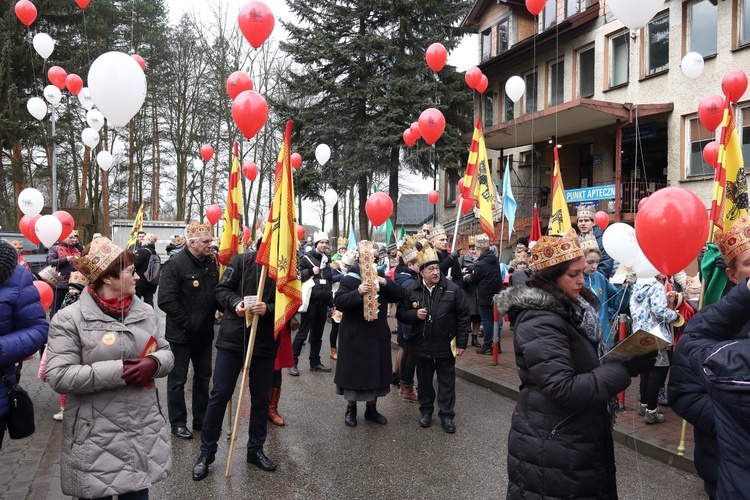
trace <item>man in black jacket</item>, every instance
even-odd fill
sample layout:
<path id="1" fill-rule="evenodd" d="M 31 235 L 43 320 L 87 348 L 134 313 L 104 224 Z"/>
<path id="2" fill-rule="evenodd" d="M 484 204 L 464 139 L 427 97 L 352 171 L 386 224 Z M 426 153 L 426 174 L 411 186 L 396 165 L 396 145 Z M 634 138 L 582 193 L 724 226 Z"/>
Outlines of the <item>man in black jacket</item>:
<path id="1" fill-rule="evenodd" d="M 442 427 L 447 433 L 454 433 L 456 429 L 454 422 L 455 390 L 455 357 L 461 355 L 466 349 L 470 327 L 470 315 L 465 296 L 455 283 L 447 280 L 441 273 L 437 253 L 431 248 L 427 247 L 417 254 L 421 277 L 406 289 L 406 299 L 398 305 L 397 320 L 412 325 L 411 335 L 411 350 L 415 357 L 419 390 L 418 394 L 421 417 L 419 422 L 421 427 L 430 427 L 436 394 L 433 385 L 433 377 L 437 371 L 438 389 L 437 400 Z M 455 356 L 452 351 L 452 342 L 455 337 L 456 343 Z"/>
<path id="2" fill-rule="evenodd" d="M 301 314 L 301 324 L 293 342 L 294 367 L 290 368 L 289 373 L 293 376 L 299 376 L 298 361 L 303 345 L 309 335 L 310 352 L 309 357 L 311 371 L 330 372 L 331 368 L 322 364 L 320 354 L 328 307 L 333 305 L 332 280 L 332 274 L 327 253 L 329 242 L 327 232 L 316 232 L 313 238 L 314 248 L 299 259 L 300 278 L 303 283 L 309 280 L 314 280 L 315 285 L 311 292 L 310 302 L 307 311 Z"/>
<path id="3" fill-rule="evenodd" d="M 270 391 L 274 374 L 274 366 L 280 339 L 274 337 L 275 281 L 267 277 L 262 296 L 257 298 L 259 280 L 262 267 L 256 263 L 256 252 L 236 255 L 225 270 L 216 289 L 216 302 L 225 311 L 216 343 L 217 356 L 214 368 L 213 385 L 201 434 L 200 456 L 193 469 L 193 480 L 201 480 L 208 475 L 209 466 L 214 460 L 218 445 L 227 404 L 231 399 L 242 368 L 249 343 L 250 328 L 246 326 L 245 313 L 249 309 L 251 313 L 259 315 L 249 371 L 249 388 L 251 399 L 247 461 L 266 471 L 273 471 L 277 467 L 264 453 L 263 446 L 266 441 Z M 255 305 L 246 304 L 243 298 L 248 296 L 255 296 Z"/>
<path id="4" fill-rule="evenodd" d="M 134 267 L 136 273 L 140 277 L 136 284 L 136 295 L 145 302 L 153 307 L 153 299 L 157 286 L 149 283 L 145 276 L 147 270 L 149 265 L 150 257 L 157 254 L 155 248 L 155 244 L 157 237 L 152 233 L 147 233 L 142 239 L 140 247 L 136 249 L 136 259 Z"/>
<path id="5" fill-rule="evenodd" d="M 464 277 L 464 283 L 473 284 L 477 287 L 479 312 L 484 333 L 484 344 L 475 351 L 480 354 L 492 354 L 494 324 L 493 319 L 493 296 L 500 291 L 502 283 L 497 255 L 489 249 L 489 237 L 485 234 L 476 235 L 475 242 L 476 248 L 481 253 L 475 262 L 472 271 Z"/>
<path id="6" fill-rule="evenodd" d="M 175 255 L 166 262 L 162 270 L 157 306 L 166 313 L 166 338 L 169 342 L 175 359 L 174 366 L 168 377 L 168 402 L 169 418 L 173 434 L 181 439 L 192 439 L 193 434 L 187 427 L 187 414 L 184 392 L 190 362 L 192 362 L 194 373 L 192 391 L 193 429 L 201 430 L 209 396 L 209 385 L 211 377 L 212 343 L 214 335 L 215 289 L 218 282 L 218 272 L 211 247 L 212 235 L 211 225 L 192 222 L 186 227 L 187 249 Z"/>
<path id="7" fill-rule="evenodd" d="M 438 225 L 430 230 L 430 242 L 438 255 L 440 270 L 447 279 L 454 282 L 461 290 L 464 286 L 462 278 L 461 266 L 459 262 L 460 253 L 460 249 L 454 249 L 453 253 L 448 253 L 447 249 L 448 243 L 448 238 L 444 228 Z"/>

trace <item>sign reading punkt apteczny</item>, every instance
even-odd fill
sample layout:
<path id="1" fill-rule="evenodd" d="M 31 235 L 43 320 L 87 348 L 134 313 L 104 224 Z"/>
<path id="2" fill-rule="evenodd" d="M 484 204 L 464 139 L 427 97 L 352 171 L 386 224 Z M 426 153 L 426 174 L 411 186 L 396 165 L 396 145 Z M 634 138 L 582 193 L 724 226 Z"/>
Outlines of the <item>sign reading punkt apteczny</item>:
<path id="1" fill-rule="evenodd" d="M 596 186 L 578 189 L 566 190 L 565 193 L 567 203 L 575 203 L 600 200 L 613 199 L 615 198 L 615 184 L 607 185 Z"/>

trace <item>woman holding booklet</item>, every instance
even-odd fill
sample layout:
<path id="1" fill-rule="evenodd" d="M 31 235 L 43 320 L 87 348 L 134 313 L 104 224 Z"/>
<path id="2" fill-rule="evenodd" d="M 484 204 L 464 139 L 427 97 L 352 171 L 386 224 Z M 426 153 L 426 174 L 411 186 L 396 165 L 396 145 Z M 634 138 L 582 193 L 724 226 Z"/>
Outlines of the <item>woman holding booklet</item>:
<path id="1" fill-rule="evenodd" d="M 543 236 L 532 249 L 531 262 L 535 273 L 523 287 L 511 287 L 495 297 L 500 312 L 508 315 L 514 332 L 515 359 L 522 384 L 512 420 L 508 446 L 508 498 L 552 497 L 561 498 L 617 498 L 615 458 L 611 431 L 617 407 L 615 395 L 630 385 L 631 378 L 650 368 L 654 364 L 655 353 L 619 362 L 601 363 L 600 358 L 609 351 L 602 337 L 601 325 L 597 313 L 598 301 L 586 286 L 583 274 L 586 264 L 578 238 L 572 230 L 564 236 Z"/>

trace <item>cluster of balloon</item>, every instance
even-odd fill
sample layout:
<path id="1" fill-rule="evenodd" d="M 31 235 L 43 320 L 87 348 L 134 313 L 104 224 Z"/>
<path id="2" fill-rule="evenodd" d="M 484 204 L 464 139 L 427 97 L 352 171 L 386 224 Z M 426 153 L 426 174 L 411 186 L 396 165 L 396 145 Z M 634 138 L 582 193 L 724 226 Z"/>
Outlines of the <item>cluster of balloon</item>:
<path id="1" fill-rule="evenodd" d="M 431 204 L 435 205 L 438 203 L 439 199 L 439 192 L 435 190 L 431 190 L 428 194 L 428 199 Z"/>
<path id="2" fill-rule="evenodd" d="M 55 45 L 55 41 L 51 37 L 45 33 L 37 33 L 33 39 L 32 44 L 36 52 L 45 60 L 49 58 L 54 50 Z"/>
<path id="3" fill-rule="evenodd" d="M 366 202 L 365 207 L 366 214 L 373 226 L 380 226 L 391 216 L 393 209 L 393 203 L 389 195 L 383 192 L 376 192 L 369 196 Z"/>
<path id="4" fill-rule="evenodd" d="M 412 147 L 417 143 L 415 142 L 421 138 L 421 134 L 418 122 L 413 122 L 403 133 L 403 138 L 408 147 Z"/>
<path id="5" fill-rule="evenodd" d="M 694 80 L 699 78 L 704 68 L 704 60 L 701 54 L 696 52 L 688 52 L 683 58 L 680 65 L 682 73 L 688 78 Z"/>
<path id="6" fill-rule="evenodd" d="M 248 74 L 243 71 L 235 71 L 227 78 L 226 89 L 230 99 L 234 100 L 240 93 L 249 90 L 253 90 L 253 83 Z"/>
<path id="7" fill-rule="evenodd" d="M 300 242 L 301 241 L 305 239 L 306 231 L 304 227 L 305 226 L 299 225 L 297 227 L 297 238 Z"/>
<path id="8" fill-rule="evenodd" d="M 209 205 L 206 209 L 206 218 L 212 226 L 216 224 L 220 219 L 222 215 L 221 209 L 218 205 L 212 204 L 214 205 Z"/>
<path id="9" fill-rule="evenodd" d="M 146 96 L 146 78 L 143 70 L 136 60 L 124 53 L 113 51 L 100 55 L 92 64 L 89 71 L 87 80 L 91 97 L 98 108 L 111 125 L 117 128 L 125 126 L 141 108 Z"/>
<path id="10" fill-rule="evenodd" d="M 431 70 L 436 73 L 442 70 L 447 61 L 448 54 L 444 46 L 439 43 L 433 43 L 428 48 L 426 52 L 426 61 Z"/>
<path id="11" fill-rule="evenodd" d="M 299 169 L 302 163 L 302 158 L 300 154 L 298 153 L 292 153 L 290 158 L 292 167 L 296 170 Z"/>
<path id="12" fill-rule="evenodd" d="M 465 71 L 465 81 L 470 88 L 477 91 L 481 93 L 485 92 L 488 86 L 488 78 L 482 72 L 478 67 L 472 67 Z"/>
<path id="13" fill-rule="evenodd" d="M 513 76 L 506 81 L 505 88 L 506 95 L 514 102 L 518 102 L 525 93 L 526 86 L 524 81 L 522 77 L 515 75 L 517 76 Z"/>
<path id="14" fill-rule="evenodd" d="M 609 216 L 606 212 L 602 211 L 597 211 L 594 215 L 594 221 L 597 226 L 604 231 L 608 227 L 609 223 Z"/>
<path id="15" fill-rule="evenodd" d="M 51 305 L 53 300 L 53 291 L 50 285 L 43 281 L 39 280 L 34 280 L 33 283 L 39 293 L 41 302 L 44 310 L 47 311 Z"/>
<path id="16" fill-rule="evenodd" d="M 734 103 L 740 100 L 747 89 L 748 83 L 747 75 L 742 70 L 732 70 L 726 74 L 722 80 L 721 85 L 725 98 L 715 94 L 711 94 L 703 98 L 698 108 L 698 115 L 701 122 L 705 128 L 711 132 L 715 131 L 723 121 L 724 113 L 727 106 L 728 102 Z M 717 168 L 719 161 L 719 154 L 720 144 L 716 141 L 710 141 L 703 149 L 702 154 L 704 161 L 713 168 Z"/>
<path id="17" fill-rule="evenodd" d="M 331 149 L 327 144 L 321 143 L 316 147 L 315 154 L 316 159 L 321 166 L 323 166 L 329 161 L 331 154 Z"/>
<path id="18" fill-rule="evenodd" d="M 657 13 L 661 11 L 664 5 L 664 0 L 608 0 L 607 3 L 613 15 L 623 24 L 632 30 L 636 30 L 645 27 Z M 528 4 L 530 0 L 526 0 Z"/>
<path id="19" fill-rule="evenodd" d="M 37 16 L 37 10 L 33 3 L 28 0 L 19 0 L 15 5 L 14 10 L 16 15 L 21 22 L 27 27 L 31 25 L 35 20 Z"/>
<path id="20" fill-rule="evenodd" d="M 209 144 L 204 144 L 200 149 L 200 154 L 204 161 L 207 162 L 211 160 L 213 156 L 214 152 L 214 151 L 213 147 Z"/>
<path id="21" fill-rule="evenodd" d="M 256 180 L 258 173 L 258 167 L 252 160 L 248 160 L 242 163 L 242 173 L 249 181 L 253 182 Z"/>
<path id="22" fill-rule="evenodd" d="M 333 189 L 329 188 L 324 193 L 324 200 L 327 206 L 331 207 L 331 208 L 335 206 L 338 201 L 338 196 L 337 192 Z"/>
<path id="23" fill-rule="evenodd" d="M 431 146 L 439 139 L 445 130 L 446 122 L 443 114 L 437 108 L 428 108 L 421 113 L 417 123 L 421 137 Z"/>
<path id="24" fill-rule="evenodd" d="M 232 116 L 235 123 L 247 140 L 254 137 L 266 123 L 269 112 L 268 106 L 264 98 L 257 92 L 250 90 L 246 90 L 239 93 L 235 98 L 232 104 Z"/>
<path id="25" fill-rule="evenodd" d="M 272 33 L 275 23 L 275 18 L 270 8 L 263 2 L 259 0 L 251 0 L 242 7 L 238 16 L 238 24 L 243 35 L 254 49 L 258 49 L 267 39 Z"/>

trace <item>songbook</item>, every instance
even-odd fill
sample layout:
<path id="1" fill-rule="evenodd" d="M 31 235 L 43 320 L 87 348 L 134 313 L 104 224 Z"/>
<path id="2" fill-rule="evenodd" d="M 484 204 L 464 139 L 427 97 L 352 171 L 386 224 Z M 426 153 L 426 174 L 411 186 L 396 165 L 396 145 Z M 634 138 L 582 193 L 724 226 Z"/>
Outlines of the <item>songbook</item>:
<path id="1" fill-rule="evenodd" d="M 603 363 L 617 361 L 621 362 L 630 359 L 656 351 L 671 345 L 671 341 L 662 335 L 658 326 L 652 331 L 648 331 L 640 329 L 627 337 L 599 359 Z"/>

